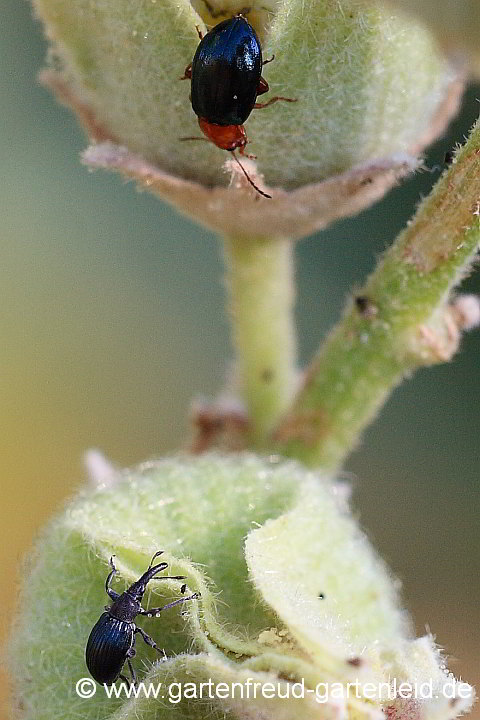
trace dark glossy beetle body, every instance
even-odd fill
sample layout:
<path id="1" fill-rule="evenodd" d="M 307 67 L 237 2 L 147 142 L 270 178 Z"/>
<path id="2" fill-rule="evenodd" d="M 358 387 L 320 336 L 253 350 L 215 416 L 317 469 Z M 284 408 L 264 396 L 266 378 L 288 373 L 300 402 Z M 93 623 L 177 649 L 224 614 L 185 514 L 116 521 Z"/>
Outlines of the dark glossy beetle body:
<path id="1" fill-rule="evenodd" d="M 126 661 L 130 657 L 134 642 L 134 629 L 135 625 L 131 622 L 122 621 L 115 618 L 108 612 L 104 612 L 100 617 L 92 630 L 87 643 L 86 650 L 87 666 L 91 675 L 100 683 L 110 685 L 118 678 Z"/>
<path id="2" fill-rule="evenodd" d="M 248 141 L 243 124 L 254 108 L 264 108 L 280 100 L 295 103 L 295 99 L 276 96 L 265 103 L 256 103 L 257 96 L 268 92 L 269 88 L 268 84 L 261 74 L 263 66 L 275 58 L 263 61 L 261 46 L 254 29 L 243 16 L 237 15 L 220 23 L 203 36 L 198 30 L 201 39 L 191 64 L 187 66 L 182 79 L 192 78 L 191 95 L 192 107 L 198 118 L 200 127 L 205 136 L 221 149 L 232 151 L 238 148 L 240 153 L 244 155 L 244 149 Z"/>
<path id="3" fill-rule="evenodd" d="M 217 24 L 201 41 L 193 58 L 191 69 L 191 97 L 193 109 L 197 116 L 211 123 L 223 126 L 243 124 L 251 113 L 257 97 L 262 69 L 262 52 L 258 38 L 252 26 L 240 15 Z"/>
<path id="4" fill-rule="evenodd" d="M 154 559 L 160 555 L 162 551 L 155 553 L 146 572 L 122 594 L 117 593 L 109 586 L 116 572 L 112 557 L 110 560 L 111 570 L 105 582 L 105 590 L 113 602 L 100 617 L 92 630 L 88 639 L 85 654 L 87 667 L 93 678 L 99 683 L 110 685 L 119 677 L 128 682 L 121 672 L 126 661 L 130 670 L 132 682 L 136 683 L 136 675 L 130 660 L 135 654 L 135 635 L 139 633 L 148 645 L 161 652 L 154 640 L 133 622 L 137 615 L 152 617 L 159 617 L 162 611 L 198 597 L 197 593 L 169 603 L 162 607 L 145 610 L 140 606 L 148 583 L 153 579 L 168 579 L 185 580 L 183 576 L 155 577 L 158 573 L 167 568 L 168 564 L 163 562 L 153 566 Z M 182 585 L 182 593 L 187 586 Z"/>
<path id="5" fill-rule="evenodd" d="M 263 66 L 272 60 L 263 60 L 261 47 L 254 29 L 242 15 L 237 15 L 218 24 L 203 37 L 197 26 L 200 42 L 192 62 L 186 69 L 182 79 L 191 78 L 191 95 L 192 107 L 198 118 L 199 125 L 206 138 L 220 148 L 231 152 L 248 181 L 261 196 L 272 198 L 254 183 L 234 153 L 237 148 L 243 156 L 248 139 L 243 124 L 254 108 L 264 108 L 280 100 L 295 103 L 295 99 L 277 96 L 264 103 L 256 102 L 257 96 L 269 91 L 269 86 L 261 74 Z M 186 137 L 182 140 L 190 140 L 199 138 Z"/>

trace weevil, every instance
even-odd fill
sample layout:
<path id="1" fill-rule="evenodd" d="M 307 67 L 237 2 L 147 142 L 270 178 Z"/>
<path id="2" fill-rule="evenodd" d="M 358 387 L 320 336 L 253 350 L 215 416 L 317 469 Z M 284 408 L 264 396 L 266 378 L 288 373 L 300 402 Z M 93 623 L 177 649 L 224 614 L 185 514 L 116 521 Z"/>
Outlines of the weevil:
<path id="1" fill-rule="evenodd" d="M 192 107 L 198 118 L 199 125 L 206 138 L 220 148 L 231 152 L 250 183 L 262 196 L 271 197 L 259 189 L 250 178 L 234 153 L 237 148 L 241 155 L 245 155 L 245 147 L 248 142 L 247 135 L 243 126 L 253 109 L 265 108 L 279 101 L 296 102 L 296 99 L 279 96 L 272 97 L 265 103 L 256 103 L 257 97 L 269 91 L 269 85 L 262 75 L 262 67 L 274 59 L 263 60 L 261 46 L 255 30 L 242 15 L 236 15 L 213 27 L 204 37 L 198 29 L 200 41 L 192 62 L 186 67 L 183 79 L 191 79 L 191 97 Z M 185 140 L 198 138 L 181 138 Z"/>
<path id="2" fill-rule="evenodd" d="M 154 566 L 154 560 L 165 551 L 158 551 L 153 556 L 148 568 L 137 581 L 131 584 L 121 595 L 111 588 L 111 582 L 117 571 L 112 556 L 109 561 L 111 569 L 105 581 L 105 590 L 113 602 L 111 606 L 106 606 L 104 612 L 94 626 L 88 639 L 85 652 L 86 664 L 91 675 L 98 683 L 112 685 L 119 676 L 124 681 L 129 682 L 121 672 L 126 661 L 131 675 L 131 682 L 136 685 L 136 674 L 131 661 L 135 654 L 135 635 L 140 634 L 146 644 L 160 652 L 162 651 L 150 636 L 133 622 L 137 615 L 149 617 L 159 617 L 162 611 L 171 608 L 198 597 L 198 593 L 175 600 L 161 607 L 144 610 L 141 604 L 148 583 L 152 580 L 163 580 L 168 579 L 185 580 L 185 576 L 156 576 L 168 567 L 168 563 L 162 561 Z M 185 593 L 186 585 L 182 585 L 181 591 Z"/>

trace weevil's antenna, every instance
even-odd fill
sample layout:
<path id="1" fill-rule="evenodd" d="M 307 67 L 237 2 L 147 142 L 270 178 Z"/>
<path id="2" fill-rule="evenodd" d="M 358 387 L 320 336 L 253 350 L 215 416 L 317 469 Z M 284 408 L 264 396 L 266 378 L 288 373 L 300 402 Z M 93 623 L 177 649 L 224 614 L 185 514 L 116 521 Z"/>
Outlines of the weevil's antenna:
<path id="1" fill-rule="evenodd" d="M 253 181 L 249 176 L 246 170 L 237 157 L 234 151 L 232 149 L 231 153 L 237 163 L 248 181 L 257 192 L 262 196 L 266 198 L 272 199 L 272 196 L 266 193 L 259 188 Z"/>

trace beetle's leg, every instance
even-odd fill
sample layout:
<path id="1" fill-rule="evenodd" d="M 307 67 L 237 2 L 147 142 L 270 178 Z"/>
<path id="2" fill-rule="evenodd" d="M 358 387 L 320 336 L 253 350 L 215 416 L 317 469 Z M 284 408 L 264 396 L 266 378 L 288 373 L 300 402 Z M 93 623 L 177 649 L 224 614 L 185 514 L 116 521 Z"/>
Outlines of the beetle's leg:
<path id="1" fill-rule="evenodd" d="M 257 95 L 261 95 L 269 91 L 269 85 L 267 81 L 261 76 L 257 87 Z"/>
<path id="2" fill-rule="evenodd" d="M 163 650 L 159 648 L 157 644 L 155 642 L 144 630 L 139 627 L 136 627 L 135 631 L 133 632 L 141 634 L 142 637 L 146 644 L 155 649 L 159 652 L 163 652 Z"/>
<path id="3" fill-rule="evenodd" d="M 123 682 L 127 685 L 131 687 L 136 687 L 137 681 L 137 679 L 135 671 L 130 661 L 131 660 L 127 660 L 129 668 L 131 675 L 131 679 L 129 680 L 125 675 L 121 674 L 119 676 Z"/>
<path id="4" fill-rule="evenodd" d="M 137 685 L 137 678 L 135 670 L 131 662 L 130 657 L 129 659 L 128 657 L 127 662 L 131 675 L 131 684 L 135 686 Z"/>
<path id="5" fill-rule="evenodd" d="M 190 63 L 186 68 L 184 74 L 180 79 L 180 80 L 191 79 L 192 75 L 192 64 Z"/>
<path id="6" fill-rule="evenodd" d="M 178 599 L 161 607 L 156 608 L 152 608 L 148 610 L 142 610 L 139 614 L 144 616 L 151 617 L 159 616 L 161 612 L 167 609 L 174 607 L 190 600 L 195 599 L 199 597 L 199 593 L 194 593 L 190 596 Z M 136 628 L 135 632 L 143 632 L 140 628 Z"/>
<path id="7" fill-rule="evenodd" d="M 262 61 L 262 66 L 266 65 L 266 64 L 270 63 L 275 60 L 275 55 L 273 54 L 271 58 L 267 59 Z"/>
<path id="8" fill-rule="evenodd" d="M 277 96 L 270 98 L 266 103 L 255 103 L 253 107 L 256 109 L 264 108 L 280 100 L 288 102 L 297 102 L 296 98 L 294 99 L 281 96 Z M 261 95 L 269 91 L 269 86 L 267 81 L 261 76 L 257 88 L 257 95 Z"/>
<path id="9" fill-rule="evenodd" d="M 245 152 L 245 146 L 243 146 L 239 148 L 239 154 L 249 159 L 253 159 L 253 160 L 257 159 L 257 156 L 253 154 L 249 154 Z"/>
<path id="10" fill-rule="evenodd" d="M 110 565 L 112 569 L 106 579 L 105 586 L 106 593 L 114 600 L 118 599 L 121 596 L 117 592 L 110 588 L 110 584 L 114 576 L 117 572 L 116 568 L 113 561 L 113 555 L 110 559 Z"/>
<path id="11" fill-rule="evenodd" d="M 202 31 L 201 30 L 198 25 L 196 25 L 196 29 L 200 40 L 202 40 L 204 36 Z"/>
<path id="12" fill-rule="evenodd" d="M 297 102 L 297 98 L 289 98 L 281 96 L 274 96 L 264 103 L 255 103 L 253 107 L 255 109 L 262 109 L 267 107 L 279 101 L 292 102 Z M 262 89 L 261 93 L 257 91 L 257 94 L 260 94 L 267 91 Z M 267 89 L 268 91 L 268 86 Z"/>

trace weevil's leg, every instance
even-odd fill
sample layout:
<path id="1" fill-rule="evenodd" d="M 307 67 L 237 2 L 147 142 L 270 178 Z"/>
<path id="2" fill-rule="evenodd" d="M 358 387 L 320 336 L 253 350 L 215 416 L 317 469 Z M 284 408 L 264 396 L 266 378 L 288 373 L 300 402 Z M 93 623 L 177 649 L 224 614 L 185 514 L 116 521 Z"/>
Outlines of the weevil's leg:
<path id="1" fill-rule="evenodd" d="M 281 96 L 274 96 L 264 103 L 255 103 L 253 107 L 256 109 L 262 109 L 267 107 L 279 101 L 292 102 L 297 102 L 298 99 L 294 98 L 289 98 Z M 257 95 L 262 93 L 257 91 Z M 266 92 L 264 89 L 262 92 Z"/>
<path id="2" fill-rule="evenodd" d="M 197 34 L 198 34 L 200 40 L 202 40 L 204 36 L 202 31 L 200 29 L 198 25 L 196 25 Z"/>
<path id="3" fill-rule="evenodd" d="M 111 581 L 111 580 L 115 574 L 115 571 L 112 571 L 107 578 L 106 583 L 106 591 L 109 596 L 112 600 L 117 600 L 120 596 L 120 594 L 113 590 L 109 585 Z"/>
<path id="4" fill-rule="evenodd" d="M 152 638 L 139 627 L 136 627 L 135 631 L 133 632 L 141 634 L 142 637 L 146 644 L 155 649 L 159 652 L 163 652 L 163 650 L 158 647 L 158 646 Z"/>
<path id="5" fill-rule="evenodd" d="M 118 676 L 124 683 L 130 687 L 131 685 L 135 685 L 135 683 L 131 680 L 130 680 L 124 675 L 121 674 Z"/>
<path id="6" fill-rule="evenodd" d="M 112 589 L 111 590 L 110 584 L 114 576 L 117 572 L 116 568 L 113 561 L 113 555 L 110 559 L 110 565 L 112 569 L 106 579 L 105 586 L 106 593 L 114 600 L 119 599 L 120 595 Z"/>
<path id="7" fill-rule="evenodd" d="M 162 607 L 154 608 L 147 610 L 142 610 L 139 614 L 144 616 L 151 617 L 159 616 L 162 611 L 166 610 L 181 604 L 190 600 L 196 599 L 199 597 L 199 593 L 193 593 L 192 595 L 187 597 L 178 599 Z M 137 628 L 135 632 L 142 632 L 140 628 Z"/>
<path id="8" fill-rule="evenodd" d="M 186 68 L 184 74 L 180 79 L 180 80 L 191 79 L 192 75 L 192 64 L 190 63 Z"/>
<path id="9" fill-rule="evenodd" d="M 134 687 L 137 685 L 137 678 L 135 670 L 132 664 L 130 659 L 128 657 L 127 662 L 131 675 L 131 685 L 132 683 Z"/>
<path id="10" fill-rule="evenodd" d="M 273 54 L 271 58 L 263 60 L 262 65 L 263 66 L 270 63 L 275 60 L 275 55 Z"/>

